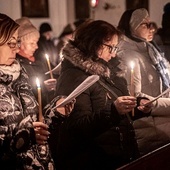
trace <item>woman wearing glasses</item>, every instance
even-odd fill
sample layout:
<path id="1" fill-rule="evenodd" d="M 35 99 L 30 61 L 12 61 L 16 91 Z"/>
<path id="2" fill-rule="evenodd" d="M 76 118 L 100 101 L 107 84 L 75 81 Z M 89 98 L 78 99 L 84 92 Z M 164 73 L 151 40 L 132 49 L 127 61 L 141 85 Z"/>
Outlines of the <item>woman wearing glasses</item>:
<path id="1" fill-rule="evenodd" d="M 119 44 L 119 49 L 117 55 L 123 62 L 126 67 L 126 75 L 125 77 L 128 82 L 129 86 L 131 86 L 130 78 L 131 74 L 131 68 L 129 64 L 132 60 L 134 63 L 134 82 L 135 96 L 144 96 L 152 99 L 157 96 L 170 87 L 170 66 L 159 49 L 156 45 L 150 42 L 153 38 L 153 33 L 155 29 L 150 22 L 150 18 L 147 10 L 143 8 L 133 10 L 129 10 L 125 11 L 120 20 L 118 27 L 125 35 Z M 134 126 L 136 131 L 138 142 L 139 150 L 142 155 L 154 150 L 161 146 L 170 142 L 170 116 L 169 112 L 170 106 L 170 99 L 168 98 L 170 93 L 167 93 L 161 98 L 154 102 L 154 106 L 150 117 L 146 118 L 148 119 L 143 118 L 134 122 Z"/>
<path id="2" fill-rule="evenodd" d="M 65 108 L 60 108 L 60 113 L 55 109 L 50 109 L 56 106 L 56 101 L 59 102 L 58 98 L 55 99 L 46 107 L 44 117 L 44 123 L 38 120 L 38 104 L 31 90 L 31 87 L 28 83 L 28 77 L 24 69 L 20 65 L 16 58 L 16 54 L 19 50 L 20 45 L 20 41 L 18 38 L 18 31 L 19 25 L 13 20 L 5 14 L 0 14 L 0 80 L 0 147 L 0 161 L 1 169 L 6 169 L 10 170 L 19 169 L 36 170 L 34 169 L 43 170 L 54 169 L 54 165 L 50 155 L 49 148 L 47 142 L 48 138 L 50 134 L 48 130 L 52 121 L 51 115 L 61 122 L 64 120 L 65 113 L 70 113 L 73 105 L 69 105 L 67 112 L 65 112 Z"/>
<path id="3" fill-rule="evenodd" d="M 137 105 L 139 101 L 134 97 L 129 95 L 125 82 L 118 76 L 114 79 L 110 78 L 112 74 L 107 61 L 116 56 L 117 46 L 120 37 L 120 33 L 114 26 L 104 21 L 99 20 L 95 21 L 87 21 L 80 26 L 75 32 L 74 36 L 74 40 L 70 40 L 63 49 L 62 54 L 64 58 L 62 64 L 61 74 L 58 80 L 57 89 L 57 95 L 68 95 L 86 78 L 91 75 L 99 75 L 100 81 L 95 83 L 88 89 L 77 97 L 75 107 L 70 117 L 61 126 L 57 134 L 58 137 L 54 144 L 57 151 L 53 150 L 53 155 L 57 155 L 55 161 L 58 168 L 63 169 L 82 169 L 80 170 L 89 169 L 87 170 L 96 169 L 110 169 L 112 170 L 120 166 L 133 160 L 138 156 L 137 147 L 129 114 Z M 142 114 L 141 110 L 148 113 L 152 107 L 146 108 L 142 106 L 139 110 L 135 109 L 135 117 L 137 113 Z M 148 100 L 140 100 L 144 103 Z"/>

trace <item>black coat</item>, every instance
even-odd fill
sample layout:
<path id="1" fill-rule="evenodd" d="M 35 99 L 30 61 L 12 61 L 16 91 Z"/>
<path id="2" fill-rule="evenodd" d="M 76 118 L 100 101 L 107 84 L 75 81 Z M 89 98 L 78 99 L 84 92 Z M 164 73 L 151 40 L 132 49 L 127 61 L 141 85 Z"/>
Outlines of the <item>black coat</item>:
<path id="1" fill-rule="evenodd" d="M 108 92 L 97 82 L 76 98 L 76 103 L 73 111 L 66 121 L 54 130 L 53 128 L 52 135 L 55 131 L 56 140 L 51 143 L 52 151 L 57 168 L 62 170 L 69 169 L 88 169 L 86 170 L 95 169 L 114 169 L 123 165 L 137 158 L 138 154 L 137 144 L 136 144 L 134 131 L 130 121 L 128 120 L 126 115 L 122 116 L 119 115 L 113 103 L 115 97 L 110 94 L 113 98 L 108 97 Z M 102 81 L 110 87 L 119 96 L 128 95 L 128 91 L 126 87 L 126 82 L 123 78 L 110 74 L 109 66 L 103 61 L 92 62 L 94 61 L 88 59 L 84 61 L 81 52 L 70 44 L 68 44 L 64 49 L 63 53 L 64 59 L 62 66 L 61 74 L 58 80 L 57 89 L 57 95 L 68 95 L 86 78 L 90 75 L 95 74 L 99 75 Z M 111 77 L 114 78 L 112 82 Z"/>
<path id="2" fill-rule="evenodd" d="M 20 63 L 24 68 L 26 71 L 29 78 L 30 79 L 28 79 L 31 86 L 34 94 L 37 100 L 38 98 L 37 91 L 36 78 L 39 78 L 40 83 L 42 92 L 42 100 L 43 108 L 47 104 L 55 97 L 54 95 L 54 91 L 50 92 L 49 93 L 44 85 L 44 81 L 50 78 L 49 75 L 45 75 L 45 71 L 46 73 L 48 70 L 47 62 L 42 60 L 35 59 L 35 62 L 33 62 L 24 57 L 20 56 L 22 55 L 17 54 L 17 58 Z"/>

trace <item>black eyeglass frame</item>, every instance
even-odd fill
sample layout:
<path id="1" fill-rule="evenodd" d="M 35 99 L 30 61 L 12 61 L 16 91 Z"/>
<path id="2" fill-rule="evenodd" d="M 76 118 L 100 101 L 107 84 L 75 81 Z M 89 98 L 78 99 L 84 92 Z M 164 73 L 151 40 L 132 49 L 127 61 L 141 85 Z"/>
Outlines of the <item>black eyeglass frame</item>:
<path id="1" fill-rule="evenodd" d="M 139 25 L 144 25 L 148 28 L 146 29 L 150 29 L 152 27 L 152 23 L 149 23 L 145 22 L 147 23 L 142 23 Z"/>
<path id="2" fill-rule="evenodd" d="M 113 46 L 103 43 L 103 45 L 107 46 L 109 48 L 109 52 L 111 55 L 114 51 L 116 53 L 119 48 L 117 46 Z"/>
<path id="3" fill-rule="evenodd" d="M 16 40 L 15 38 L 16 42 L 8 42 L 7 45 L 12 49 L 16 48 L 20 48 L 21 44 L 21 40 L 19 39 Z M 12 39 L 11 41 L 13 41 Z"/>

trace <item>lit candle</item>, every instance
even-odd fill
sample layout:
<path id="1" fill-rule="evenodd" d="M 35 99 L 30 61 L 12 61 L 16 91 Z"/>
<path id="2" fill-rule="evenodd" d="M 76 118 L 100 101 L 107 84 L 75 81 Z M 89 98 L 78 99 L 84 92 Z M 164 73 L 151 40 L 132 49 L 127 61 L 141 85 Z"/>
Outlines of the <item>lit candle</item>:
<path id="1" fill-rule="evenodd" d="M 49 69 L 51 79 L 53 79 L 53 75 L 51 69 L 50 60 L 49 62 L 49 57 L 46 53 L 45 55 Z"/>
<path id="2" fill-rule="evenodd" d="M 130 88 L 130 95 L 133 96 L 135 95 L 134 88 L 134 63 L 132 60 L 130 64 L 131 70 L 131 75 Z M 132 109 L 132 116 L 134 116 L 134 109 Z"/>
<path id="3" fill-rule="evenodd" d="M 39 109 L 39 116 L 38 117 L 40 122 L 43 122 L 43 118 L 42 109 L 42 105 L 41 94 L 41 90 L 40 83 L 38 78 L 36 78 L 36 81 L 38 93 L 38 97 Z"/>
<path id="4" fill-rule="evenodd" d="M 131 70 L 131 75 L 130 88 L 130 93 L 133 97 L 134 95 L 134 63 L 132 60 L 130 64 Z"/>
<path id="5" fill-rule="evenodd" d="M 98 2 L 96 1 L 98 0 L 90 0 L 90 4 L 92 8 L 95 8 L 96 7 Z"/>

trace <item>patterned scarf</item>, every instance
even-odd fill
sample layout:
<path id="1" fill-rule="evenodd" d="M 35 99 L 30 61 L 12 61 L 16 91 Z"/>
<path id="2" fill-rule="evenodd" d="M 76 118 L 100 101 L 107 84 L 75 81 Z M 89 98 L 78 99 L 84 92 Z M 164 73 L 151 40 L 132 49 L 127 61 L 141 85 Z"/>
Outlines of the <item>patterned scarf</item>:
<path id="1" fill-rule="evenodd" d="M 165 90 L 170 87 L 170 74 L 168 68 L 168 64 L 169 64 L 167 60 L 164 58 L 163 54 L 160 53 L 156 48 L 155 46 L 148 42 L 145 43 L 148 45 L 148 49 L 149 55 L 156 69 L 159 73 L 161 77 L 163 86 L 163 90 Z"/>

